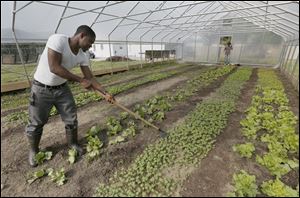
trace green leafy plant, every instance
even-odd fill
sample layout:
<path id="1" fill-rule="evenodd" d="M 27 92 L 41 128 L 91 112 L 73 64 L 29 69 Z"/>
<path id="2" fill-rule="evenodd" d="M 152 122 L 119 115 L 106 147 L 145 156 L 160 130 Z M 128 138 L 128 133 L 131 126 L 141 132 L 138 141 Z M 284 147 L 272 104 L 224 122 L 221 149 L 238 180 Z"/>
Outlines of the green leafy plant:
<path id="1" fill-rule="evenodd" d="M 242 170 L 237 174 L 235 173 L 233 177 L 234 187 L 235 188 L 233 192 L 228 193 L 228 196 L 239 197 L 254 197 L 256 196 L 258 192 L 256 183 L 256 179 L 254 175 L 249 175 L 246 171 Z"/>
<path id="2" fill-rule="evenodd" d="M 94 136 L 98 134 L 101 130 L 101 128 L 99 126 L 95 125 L 96 126 L 92 126 L 86 134 L 86 137 L 90 136 Z"/>
<path id="3" fill-rule="evenodd" d="M 92 137 L 94 136 L 88 136 L 87 138 L 88 142 L 87 147 L 86 146 L 88 160 L 90 161 L 99 156 L 100 154 L 100 150 L 103 145 L 103 144 L 98 137 L 99 136 Z"/>
<path id="4" fill-rule="evenodd" d="M 161 111 L 157 112 L 153 117 L 154 117 L 154 120 L 161 121 L 165 118 L 165 113 Z"/>
<path id="5" fill-rule="evenodd" d="M 268 180 L 270 181 L 264 182 L 261 186 L 261 191 L 266 195 L 272 197 L 299 197 L 299 190 L 297 191 L 286 185 L 277 178 L 278 179 L 272 180 Z"/>
<path id="6" fill-rule="evenodd" d="M 256 157 L 256 161 L 260 164 L 264 166 L 269 170 L 271 174 L 276 176 L 280 178 L 283 175 L 287 174 L 291 169 L 292 168 L 298 167 L 298 162 L 294 162 L 296 161 L 286 159 L 279 156 L 276 153 L 270 152 L 261 157 L 257 155 Z"/>
<path id="7" fill-rule="evenodd" d="M 116 144 L 116 143 L 125 141 L 126 138 L 133 137 L 136 135 L 137 127 L 134 121 L 135 120 L 128 120 L 127 124 L 126 122 L 127 127 L 126 129 L 122 131 L 122 135 L 120 136 L 123 137 L 118 139 L 120 140 L 111 140 L 111 144 Z"/>
<path id="8" fill-rule="evenodd" d="M 297 134 L 289 134 L 285 136 L 284 141 L 284 147 L 291 153 L 299 153 L 299 135 Z"/>
<path id="9" fill-rule="evenodd" d="M 8 115 L 5 120 L 9 122 L 14 122 L 19 120 L 22 121 L 20 122 L 24 124 L 28 123 L 29 119 L 29 116 L 27 111 L 18 111 L 20 112 L 15 112 Z"/>
<path id="10" fill-rule="evenodd" d="M 142 105 L 138 104 L 134 106 L 134 109 L 135 113 L 136 113 L 143 118 L 145 118 L 146 113 L 147 111 L 145 107 L 142 107 Z"/>
<path id="11" fill-rule="evenodd" d="M 170 110 L 172 106 L 168 101 L 168 97 L 164 96 L 156 96 L 146 101 L 144 105 L 139 104 L 135 105 L 134 110 L 134 111 L 142 117 L 148 119 L 149 122 L 151 123 L 155 121 L 162 121 L 165 117 L 165 112 Z"/>
<path id="12" fill-rule="evenodd" d="M 145 78 L 143 78 L 120 84 L 120 85 L 111 86 L 107 88 L 110 93 L 114 95 L 125 91 L 130 89 L 150 82 L 154 82 L 160 80 L 165 79 L 170 77 L 181 73 L 181 72 L 186 70 L 186 68 L 179 69 L 163 72 L 165 73 L 160 73 L 160 71 L 163 67 L 159 68 L 156 69 L 158 70 L 153 73 L 154 72 L 150 72 L 149 75 L 145 76 Z M 77 107 L 79 107 L 87 104 L 91 102 L 98 101 L 102 100 L 104 98 L 93 92 L 82 92 L 80 89 L 80 93 L 77 93 L 74 97 L 75 103 Z M 21 120 L 24 125 L 28 122 L 28 112 L 26 111 L 21 111 L 19 114 L 19 112 L 11 114 L 6 117 L 8 122 L 12 122 L 17 120 Z M 58 112 L 55 107 L 53 107 L 50 112 L 50 116 L 54 116 L 54 115 L 58 114 Z M 25 96 L 27 97 L 18 97 L 21 98 L 26 98 L 26 101 L 22 100 L 21 104 L 27 104 L 27 99 L 28 95 Z M 9 103 L 12 100 L 10 96 L 5 102 L 5 105 Z M 115 80 L 119 78 L 117 74 Z M 141 71 L 137 73 L 142 73 L 145 71 Z M 114 78 L 111 77 L 111 79 L 114 79 Z M 110 80 L 106 81 L 109 82 Z M 78 86 L 77 88 L 74 89 L 78 89 Z"/>
<path id="13" fill-rule="evenodd" d="M 295 128 L 298 119 L 288 107 L 288 100 L 281 82 L 273 70 L 261 69 L 258 72 L 258 84 L 255 91 L 256 95 L 252 97 L 251 106 L 246 110 L 247 116 L 240 123 L 242 127 L 242 134 L 248 138 L 255 139 L 258 131 L 262 133 L 260 140 L 265 143 L 268 149 L 268 152 L 262 156 L 256 156 L 256 162 L 268 169 L 272 175 L 274 175 L 278 178 L 286 174 L 292 169 L 298 166 L 298 160 L 290 159 L 290 154 L 299 153 L 299 135 L 295 133 Z"/>
<path id="14" fill-rule="evenodd" d="M 112 197 L 121 196 L 171 196 L 178 184 L 174 179 L 166 178 L 162 173 L 166 168 L 170 168 L 174 166 L 198 164 L 201 159 L 206 156 L 209 151 L 212 147 L 216 137 L 226 125 L 227 119 L 230 113 L 234 111 L 234 105 L 235 101 L 239 96 L 240 91 L 243 85 L 249 78 L 251 73 L 251 69 L 239 69 L 236 73 L 232 74 L 224 83 L 216 95 L 208 98 L 199 104 L 195 108 L 180 124 L 168 132 L 168 138 L 159 140 L 153 144 L 146 147 L 142 154 L 138 156 L 132 164 L 126 169 L 122 169 L 116 172 L 107 185 L 100 184 L 96 191 L 96 196 Z M 153 113 L 155 109 L 154 105 L 159 104 L 158 100 L 154 100 L 148 106 L 152 111 L 147 111 L 148 107 L 143 111 L 147 117 L 147 112 Z M 192 91 L 198 90 L 199 85 L 199 81 L 192 85 Z M 139 105 L 137 109 L 141 109 L 143 105 Z M 227 68 L 221 68 L 228 71 L 232 71 Z M 170 100 L 170 94 L 167 99 Z"/>
<path id="15" fill-rule="evenodd" d="M 76 160 L 77 154 L 77 150 L 74 148 L 70 149 L 68 152 L 68 156 L 69 154 L 68 161 L 71 163 L 69 164 L 73 164 Z"/>
<path id="16" fill-rule="evenodd" d="M 112 145 L 122 142 L 126 141 L 125 140 L 125 138 L 124 137 L 120 135 L 121 136 L 118 136 L 112 140 L 109 141 L 109 144 Z"/>
<path id="17" fill-rule="evenodd" d="M 50 180 L 54 182 L 59 186 L 60 186 L 64 184 L 66 180 L 66 178 L 64 168 L 60 168 L 62 169 L 56 171 L 52 168 L 48 168 L 50 169 L 47 169 L 48 176 L 52 179 Z"/>
<path id="18" fill-rule="evenodd" d="M 50 160 L 52 156 L 52 152 L 51 151 L 47 152 L 39 151 L 41 152 L 38 152 L 35 156 L 35 161 L 36 161 L 38 165 L 40 165 L 46 160 Z"/>
<path id="19" fill-rule="evenodd" d="M 129 115 L 130 114 L 126 112 L 122 112 L 120 115 L 120 118 L 123 120 L 127 119 Z"/>
<path id="20" fill-rule="evenodd" d="M 136 130 L 135 126 L 131 126 L 129 127 L 123 131 L 123 132 L 122 136 L 125 137 L 130 137 L 128 136 L 133 137 L 136 135 Z"/>
<path id="21" fill-rule="evenodd" d="M 251 158 L 252 156 L 252 154 L 255 150 L 255 148 L 253 144 L 251 143 L 246 143 L 244 144 L 234 145 L 233 147 L 233 151 L 238 152 L 242 157 Z"/>
<path id="22" fill-rule="evenodd" d="M 103 144 L 97 135 L 98 135 L 101 130 L 101 127 L 97 125 L 94 125 L 88 130 L 85 136 L 87 140 L 86 151 L 87 149 L 87 157 L 89 161 L 91 161 L 100 155 L 101 149 L 103 145 Z M 76 154 L 72 151 L 71 156 L 77 155 L 77 152 Z M 71 157 L 70 160 L 73 161 L 73 159 L 75 158 Z"/>
<path id="23" fill-rule="evenodd" d="M 113 136 L 117 134 L 117 133 L 122 131 L 122 127 L 120 122 L 117 118 L 110 116 L 112 117 L 108 117 L 106 125 L 107 125 L 108 130 L 108 134 L 109 136 Z"/>
<path id="24" fill-rule="evenodd" d="M 49 114 L 51 115 L 49 116 L 53 116 L 57 114 L 58 114 L 58 112 L 55 106 L 54 105 L 51 109 Z"/>
<path id="25" fill-rule="evenodd" d="M 34 171 L 31 175 L 30 173 L 30 179 L 27 180 L 28 183 L 31 184 L 38 179 L 46 175 L 46 173 L 44 169 L 40 169 L 42 170 L 39 170 L 35 172 Z"/>

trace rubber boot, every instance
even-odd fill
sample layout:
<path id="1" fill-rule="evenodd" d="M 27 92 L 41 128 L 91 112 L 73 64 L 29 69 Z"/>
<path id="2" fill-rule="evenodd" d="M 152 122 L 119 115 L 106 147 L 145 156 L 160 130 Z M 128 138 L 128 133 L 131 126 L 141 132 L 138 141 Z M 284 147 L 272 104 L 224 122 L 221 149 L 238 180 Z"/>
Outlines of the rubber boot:
<path id="1" fill-rule="evenodd" d="M 77 128 L 76 129 L 70 130 L 66 130 L 66 136 L 69 148 L 74 148 L 77 152 L 78 156 L 81 156 L 83 152 L 82 148 L 79 146 L 77 138 L 78 137 L 78 133 Z"/>
<path id="2" fill-rule="evenodd" d="M 39 145 L 41 137 L 41 134 L 37 135 L 27 135 L 27 136 L 29 143 L 30 147 L 29 152 L 29 163 L 32 167 L 36 167 L 37 165 L 37 164 L 35 160 L 35 156 L 39 151 Z"/>

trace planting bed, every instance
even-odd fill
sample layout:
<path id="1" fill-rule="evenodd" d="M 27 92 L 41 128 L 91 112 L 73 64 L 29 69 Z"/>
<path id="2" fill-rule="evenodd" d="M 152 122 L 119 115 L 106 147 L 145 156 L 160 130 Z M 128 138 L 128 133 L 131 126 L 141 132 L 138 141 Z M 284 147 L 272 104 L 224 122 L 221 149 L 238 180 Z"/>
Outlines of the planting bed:
<path id="1" fill-rule="evenodd" d="M 185 196 L 226 196 L 235 194 L 237 196 L 276 196 L 270 193 L 270 189 L 275 188 L 271 181 L 283 186 L 279 193 L 286 196 L 297 194 L 297 186 L 299 182 L 299 173 L 298 164 L 299 146 L 296 142 L 299 138 L 298 124 L 299 110 L 297 92 L 292 90 L 291 85 L 276 71 L 262 68 L 221 66 L 209 67 L 194 65 L 178 65 L 170 67 L 156 67 L 130 73 L 122 73 L 100 78 L 110 92 L 116 94 L 116 100 L 167 132 L 168 136 L 162 139 L 156 130 L 147 126 L 90 92 L 82 92 L 81 88 L 71 85 L 78 106 L 79 142 L 84 147 L 84 154 L 79 159 L 67 148 L 63 121 L 54 112 L 44 129 L 40 147 L 44 151 L 51 151 L 51 157 L 36 168 L 31 168 L 27 161 L 28 144 L 24 132 L 26 113 L 23 118 L 9 119 L 12 114 L 26 111 L 26 105 L 8 105 L 2 113 L 1 140 L 1 192 L 3 196 Z M 273 160 L 275 155 L 279 158 L 275 164 L 263 157 L 272 151 Z M 279 118 L 264 122 L 266 116 L 272 116 L 263 111 L 271 112 Z M 242 150 L 239 145 L 251 142 L 252 150 L 247 147 Z M 14 97 L 25 97 L 26 93 L 18 93 Z M 280 130 L 276 130 L 279 126 L 287 132 L 282 135 Z M 256 124 L 249 124 L 254 115 Z M 282 144 L 282 149 L 273 149 L 278 147 Z M 265 83 L 270 80 L 274 83 Z"/>

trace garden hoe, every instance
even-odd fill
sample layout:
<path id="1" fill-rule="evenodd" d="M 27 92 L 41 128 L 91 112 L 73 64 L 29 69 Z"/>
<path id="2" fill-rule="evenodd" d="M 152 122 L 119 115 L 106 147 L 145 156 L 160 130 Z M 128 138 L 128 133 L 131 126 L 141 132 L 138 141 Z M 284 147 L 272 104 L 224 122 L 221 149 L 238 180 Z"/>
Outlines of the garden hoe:
<path id="1" fill-rule="evenodd" d="M 142 117 L 135 113 L 130 110 L 117 102 L 118 101 L 114 101 L 113 104 L 118 107 L 127 112 L 133 116 L 137 119 L 141 120 L 142 121 L 146 124 L 154 128 L 158 131 L 160 132 L 160 137 L 163 138 L 167 137 L 167 133 L 158 127 L 152 124 L 146 120 L 142 118 Z M 103 97 L 105 96 L 105 93 L 104 93 L 100 90 L 99 89 L 95 89 L 97 93 Z"/>

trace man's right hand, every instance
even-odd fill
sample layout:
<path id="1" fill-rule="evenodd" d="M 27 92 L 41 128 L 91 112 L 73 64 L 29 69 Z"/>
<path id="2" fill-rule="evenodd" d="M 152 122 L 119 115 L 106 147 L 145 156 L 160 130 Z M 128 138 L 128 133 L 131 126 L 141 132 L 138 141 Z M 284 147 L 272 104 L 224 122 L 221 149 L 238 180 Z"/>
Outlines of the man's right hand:
<path id="1" fill-rule="evenodd" d="M 92 84 L 91 81 L 84 78 L 82 78 L 80 82 L 81 86 L 86 89 L 91 89 L 92 88 Z"/>

